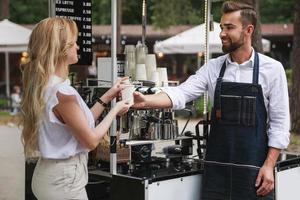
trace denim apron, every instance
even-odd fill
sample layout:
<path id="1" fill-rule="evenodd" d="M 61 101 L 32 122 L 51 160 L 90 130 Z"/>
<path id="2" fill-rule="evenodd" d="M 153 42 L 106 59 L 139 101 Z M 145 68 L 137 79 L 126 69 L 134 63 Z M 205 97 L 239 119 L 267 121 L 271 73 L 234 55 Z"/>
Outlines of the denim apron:
<path id="1" fill-rule="evenodd" d="M 207 143 L 207 149 L 204 169 L 202 195 L 202 200 L 273 200 L 273 191 L 266 196 L 259 198 L 256 194 L 255 182 L 260 168 L 263 164 L 266 158 L 268 149 L 267 124 L 267 117 L 261 85 L 258 84 L 259 64 L 258 54 L 255 52 L 254 66 L 253 71 L 253 83 L 223 82 L 223 78 L 226 67 L 226 61 L 223 63 L 216 86 L 214 96 L 214 105 L 211 118 L 211 129 Z"/>

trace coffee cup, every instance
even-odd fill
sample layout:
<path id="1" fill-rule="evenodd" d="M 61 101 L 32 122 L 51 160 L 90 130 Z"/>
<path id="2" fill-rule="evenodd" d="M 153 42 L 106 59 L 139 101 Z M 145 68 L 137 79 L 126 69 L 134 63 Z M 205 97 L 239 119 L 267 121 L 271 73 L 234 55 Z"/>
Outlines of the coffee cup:
<path id="1" fill-rule="evenodd" d="M 134 103 L 134 99 L 133 94 L 135 90 L 135 86 L 133 85 L 126 85 L 124 89 L 121 91 L 122 99 L 123 100 L 129 100 L 129 103 L 132 104 Z"/>
<path id="2" fill-rule="evenodd" d="M 136 67 L 136 71 L 135 76 L 136 80 L 147 80 L 147 75 L 145 64 L 137 64 Z"/>
<path id="3" fill-rule="evenodd" d="M 153 71 L 151 74 L 151 76 L 150 81 L 154 82 L 156 87 L 162 86 L 160 84 L 159 76 L 159 73 L 157 71 Z"/>
<path id="4" fill-rule="evenodd" d="M 148 54 L 147 53 L 145 62 L 147 74 L 147 80 L 150 80 L 151 79 L 151 75 L 155 70 L 156 72 L 156 58 L 155 54 Z"/>
<path id="5" fill-rule="evenodd" d="M 168 81 L 167 68 L 157 68 L 157 70 L 159 73 L 159 80 L 161 84 L 162 87 L 167 87 L 168 85 Z"/>

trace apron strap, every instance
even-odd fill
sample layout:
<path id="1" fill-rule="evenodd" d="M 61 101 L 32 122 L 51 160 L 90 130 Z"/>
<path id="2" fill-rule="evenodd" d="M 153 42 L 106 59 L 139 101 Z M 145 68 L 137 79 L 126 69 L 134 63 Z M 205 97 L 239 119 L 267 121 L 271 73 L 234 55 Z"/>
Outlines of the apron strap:
<path id="1" fill-rule="evenodd" d="M 253 75 L 253 81 L 252 79 L 253 84 L 258 84 L 259 74 L 259 61 L 258 54 L 259 53 L 255 52 L 254 64 Z"/>
<path id="2" fill-rule="evenodd" d="M 226 68 L 226 58 L 225 61 L 224 61 L 219 74 L 219 78 L 223 78 Z"/>
<path id="3" fill-rule="evenodd" d="M 220 71 L 219 76 L 217 79 L 217 81 L 214 94 L 214 102 L 215 116 L 217 120 L 221 119 L 221 88 L 226 67 L 226 60 L 225 60 L 222 66 Z"/>

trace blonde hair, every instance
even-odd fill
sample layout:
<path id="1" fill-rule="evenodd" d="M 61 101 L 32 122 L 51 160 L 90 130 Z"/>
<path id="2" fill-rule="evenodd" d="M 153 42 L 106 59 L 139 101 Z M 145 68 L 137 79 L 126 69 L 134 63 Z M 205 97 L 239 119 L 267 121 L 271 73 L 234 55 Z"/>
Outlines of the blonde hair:
<path id="1" fill-rule="evenodd" d="M 29 41 L 28 48 L 29 60 L 21 67 L 22 71 L 23 93 L 21 104 L 21 119 L 20 123 L 23 127 L 21 138 L 24 148 L 25 157 L 28 158 L 34 155 L 38 149 L 38 136 L 39 126 L 43 116 L 43 112 L 45 104 L 43 99 L 45 86 L 48 82 L 50 76 L 54 74 L 57 66 L 62 63 L 66 62 L 67 58 L 67 51 L 73 46 L 76 41 L 78 31 L 75 22 L 71 20 L 63 18 L 54 17 L 52 18 L 47 18 L 39 22 L 32 31 Z"/>

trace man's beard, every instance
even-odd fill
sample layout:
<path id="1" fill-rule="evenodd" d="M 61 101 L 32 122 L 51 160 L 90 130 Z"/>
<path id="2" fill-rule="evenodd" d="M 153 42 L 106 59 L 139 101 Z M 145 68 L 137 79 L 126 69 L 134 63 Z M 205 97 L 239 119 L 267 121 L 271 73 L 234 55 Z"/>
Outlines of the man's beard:
<path id="1" fill-rule="evenodd" d="M 230 53 L 236 50 L 241 47 L 244 43 L 244 38 L 243 34 L 241 34 L 239 40 L 235 42 L 232 42 L 230 38 L 230 45 L 227 47 L 226 48 L 223 44 L 222 46 L 222 49 L 224 53 Z"/>

